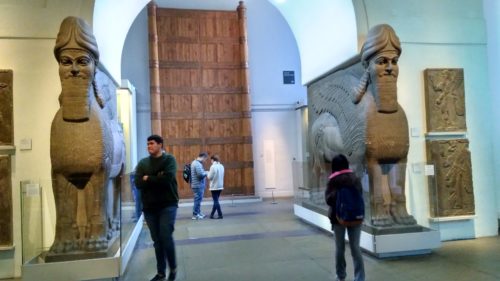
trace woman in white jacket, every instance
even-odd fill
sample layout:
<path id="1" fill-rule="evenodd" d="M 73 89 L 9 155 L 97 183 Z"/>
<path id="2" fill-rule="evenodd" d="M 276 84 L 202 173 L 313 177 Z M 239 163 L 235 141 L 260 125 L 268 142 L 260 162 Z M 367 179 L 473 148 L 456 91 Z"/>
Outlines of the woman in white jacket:
<path id="1" fill-rule="evenodd" d="M 213 201 L 213 207 L 210 215 L 210 219 L 222 219 L 223 217 L 221 209 L 219 202 L 219 197 L 223 189 L 224 177 L 224 166 L 220 163 L 220 159 L 218 155 L 214 154 L 211 158 L 212 165 L 211 166 L 207 177 L 210 181 L 210 190 L 212 195 Z M 214 218 L 215 211 L 217 211 L 218 216 Z"/>

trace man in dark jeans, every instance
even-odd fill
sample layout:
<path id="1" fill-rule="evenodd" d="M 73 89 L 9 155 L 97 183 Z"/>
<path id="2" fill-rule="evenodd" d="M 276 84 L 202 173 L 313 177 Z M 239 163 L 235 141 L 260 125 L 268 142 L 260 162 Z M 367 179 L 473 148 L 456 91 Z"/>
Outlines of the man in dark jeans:
<path id="1" fill-rule="evenodd" d="M 161 281 L 166 280 L 166 263 L 168 260 L 169 272 L 168 280 L 175 280 L 177 267 L 173 234 L 179 198 L 176 177 L 177 166 L 175 157 L 173 155 L 163 152 L 163 140 L 161 136 L 155 135 L 151 135 L 147 140 L 147 148 L 150 156 L 143 159 L 138 163 L 135 172 L 135 183 L 137 188 L 141 190 L 144 216 L 153 240 L 157 265 L 157 274 L 150 281 Z"/>

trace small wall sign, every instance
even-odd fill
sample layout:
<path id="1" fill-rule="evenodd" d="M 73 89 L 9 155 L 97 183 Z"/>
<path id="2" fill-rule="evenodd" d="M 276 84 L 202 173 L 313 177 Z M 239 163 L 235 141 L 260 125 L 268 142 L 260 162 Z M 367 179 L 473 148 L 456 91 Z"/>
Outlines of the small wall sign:
<path id="1" fill-rule="evenodd" d="M 283 84 L 295 84 L 295 82 L 294 71 L 283 71 Z"/>

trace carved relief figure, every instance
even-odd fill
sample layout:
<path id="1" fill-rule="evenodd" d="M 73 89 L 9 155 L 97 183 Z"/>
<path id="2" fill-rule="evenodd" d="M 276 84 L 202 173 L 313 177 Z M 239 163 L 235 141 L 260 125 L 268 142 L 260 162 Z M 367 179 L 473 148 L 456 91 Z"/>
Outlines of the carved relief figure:
<path id="1" fill-rule="evenodd" d="M 53 119 L 51 131 L 51 151 L 52 175 L 57 217 L 55 240 L 50 250 L 50 254 L 90 252 L 102 252 L 107 250 L 119 227 L 117 219 L 117 197 L 124 160 L 124 147 L 123 138 L 116 117 L 116 106 L 113 102 L 115 93 L 106 90 L 108 84 L 99 86 L 97 78 L 101 75 L 97 70 L 99 59 L 98 46 L 89 26 L 81 18 L 69 17 L 62 22 L 54 50 L 54 54 L 59 64 L 59 73 L 62 90 L 59 100 L 61 106 Z M 113 192 L 108 192 L 108 188 L 114 188 Z M 114 194 L 113 198 L 107 194 Z"/>
<path id="2" fill-rule="evenodd" d="M 0 246 L 10 246 L 13 244 L 12 235 L 12 204 L 11 171 L 10 156 L 0 156 L 0 227 Z"/>
<path id="3" fill-rule="evenodd" d="M 12 83 L 13 75 L 11 70 L 0 70 L 0 145 L 13 145 L 13 110 L 12 87 Z"/>
<path id="4" fill-rule="evenodd" d="M 346 155 L 356 173 L 361 177 L 367 170 L 369 181 L 369 199 L 371 218 L 365 222 L 374 226 L 390 226 L 394 224 L 402 224 L 411 225 L 416 223 L 415 219 L 407 213 L 405 191 L 405 170 L 409 145 L 408 125 L 405 113 L 397 101 L 398 60 L 401 53 L 400 41 L 392 28 L 384 24 L 373 27 L 367 34 L 367 39 L 362 48 L 360 56 L 362 61 L 329 75 L 324 82 L 309 86 L 310 119 L 312 123 L 310 134 L 313 159 L 313 168 L 321 183 L 325 175 L 325 162 L 329 162 L 334 155 L 341 153 Z"/>
<path id="5" fill-rule="evenodd" d="M 426 90 L 428 129 L 430 131 L 462 131 L 466 130 L 465 117 L 465 103 L 463 73 L 463 69 L 427 69 L 425 72 L 426 86 Z"/>
<path id="6" fill-rule="evenodd" d="M 430 160 L 435 163 L 436 171 L 436 190 L 431 191 L 432 216 L 445 216 L 468 215 L 474 214 L 474 198 L 470 154 L 468 147 L 468 141 L 465 139 L 457 139 L 455 140 L 450 140 L 428 141 L 428 150 L 430 153 Z"/>

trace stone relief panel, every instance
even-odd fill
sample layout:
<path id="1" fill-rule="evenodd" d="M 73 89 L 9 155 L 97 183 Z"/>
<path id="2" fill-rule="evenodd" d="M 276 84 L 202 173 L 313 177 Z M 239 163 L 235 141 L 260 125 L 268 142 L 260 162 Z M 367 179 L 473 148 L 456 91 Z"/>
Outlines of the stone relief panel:
<path id="1" fill-rule="evenodd" d="M 473 215 L 475 211 L 471 164 L 471 156 L 468 147 L 469 143 L 467 139 L 456 139 L 452 140 L 427 140 L 427 158 L 429 162 L 434 163 L 435 167 L 435 184 L 429 184 L 431 216 L 436 217 L 456 216 L 465 215 Z"/>
<path id="2" fill-rule="evenodd" d="M 466 131 L 465 101 L 464 88 L 464 78 L 463 69 L 427 69 L 424 71 L 425 91 L 427 122 L 427 131 L 432 132 L 443 131 L 447 132 L 454 131 Z"/>
<path id="3" fill-rule="evenodd" d="M 12 91 L 13 81 L 13 74 L 12 70 L 0 70 L 0 145 L 13 145 L 13 95 Z"/>
<path id="4" fill-rule="evenodd" d="M 10 156 L 7 155 L 5 156 L 0 155 L 0 247 L 5 246 L 13 246 L 12 227 L 12 199 L 11 176 L 11 171 Z"/>

